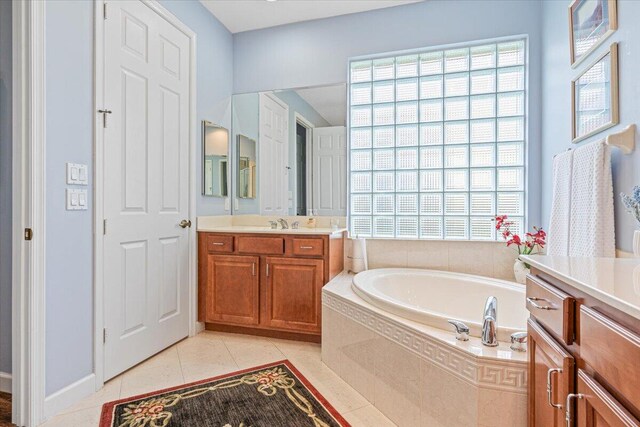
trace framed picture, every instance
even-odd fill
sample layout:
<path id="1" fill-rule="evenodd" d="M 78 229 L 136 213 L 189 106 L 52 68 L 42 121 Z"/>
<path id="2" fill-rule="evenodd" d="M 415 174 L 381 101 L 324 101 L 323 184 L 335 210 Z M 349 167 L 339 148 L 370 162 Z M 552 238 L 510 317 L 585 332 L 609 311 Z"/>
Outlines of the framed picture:
<path id="1" fill-rule="evenodd" d="M 570 58 L 572 67 L 576 67 L 581 62 L 594 50 L 606 40 L 611 34 L 617 30 L 617 21 L 616 0 L 573 0 L 569 7 L 570 43 Z"/>
<path id="2" fill-rule="evenodd" d="M 599 57 L 580 75 L 572 81 L 572 142 L 576 143 L 619 123 L 618 88 L 618 43 L 613 43 L 608 51 Z"/>

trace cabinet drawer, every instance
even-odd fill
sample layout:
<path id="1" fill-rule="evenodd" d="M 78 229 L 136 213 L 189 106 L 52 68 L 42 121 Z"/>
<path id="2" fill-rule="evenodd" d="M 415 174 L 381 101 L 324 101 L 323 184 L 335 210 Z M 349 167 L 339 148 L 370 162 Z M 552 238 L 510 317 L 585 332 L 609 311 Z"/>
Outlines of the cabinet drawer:
<path id="1" fill-rule="evenodd" d="M 233 252 L 234 248 L 233 247 L 234 240 L 233 236 L 213 235 L 207 235 L 206 239 L 208 252 L 224 252 L 226 253 Z"/>
<path id="2" fill-rule="evenodd" d="M 637 419 L 602 386 L 592 377 L 588 375 L 585 371 L 579 370 L 577 378 L 577 389 L 580 397 L 577 401 L 577 411 L 576 424 L 578 427 L 587 426 L 598 426 L 602 425 L 611 426 L 640 426 L 640 421 Z"/>
<path id="3" fill-rule="evenodd" d="M 624 396 L 627 401 L 634 405 L 636 409 L 640 410 L 640 352 L 640 336 L 590 308 L 582 306 L 580 310 L 580 354 L 582 359 L 597 372 L 599 377 Z"/>
<path id="4" fill-rule="evenodd" d="M 293 245 L 293 254 L 301 256 L 324 256 L 324 245 L 322 239 L 314 238 L 305 239 L 299 238 L 292 239 Z"/>
<path id="5" fill-rule="evenodd" d="M 238 253 L 257 254 L 270 254 L 279 255 L 284 253 L 284 238 L 280 237 L 265 237 L 243 236 L 238 236 L 237 241 Z"/>
<path id="6" fill-rule="evenodd" d="M 529 276 L 527 279 L 526 292 L 527 297 L 526 302 L 527 308 L 537 321 L 562 338 L 567 345 L 573 344 L 574 338 L 575 310 L 575 299 L 556 288 L 534 277 Z"/>

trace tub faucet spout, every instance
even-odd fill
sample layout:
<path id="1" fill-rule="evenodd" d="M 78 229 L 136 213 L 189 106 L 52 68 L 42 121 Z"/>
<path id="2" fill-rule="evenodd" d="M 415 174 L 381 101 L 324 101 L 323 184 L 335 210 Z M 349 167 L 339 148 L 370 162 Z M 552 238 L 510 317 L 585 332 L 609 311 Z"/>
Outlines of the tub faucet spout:
<path id="1" fill-rule="evenodd" d="M 493 347 L 498 346 L 496 323 L 497 317 L 497 298 L 491 295 L 486 302 L 484 311 L 482 331 L 482 344 L 488 346 Z"/>

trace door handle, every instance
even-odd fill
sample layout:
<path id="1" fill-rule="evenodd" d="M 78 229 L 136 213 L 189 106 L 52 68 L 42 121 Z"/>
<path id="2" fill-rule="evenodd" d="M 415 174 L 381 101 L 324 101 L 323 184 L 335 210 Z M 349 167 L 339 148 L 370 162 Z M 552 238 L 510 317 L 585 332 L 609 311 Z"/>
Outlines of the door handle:
<path id="1" fill-rule="evenodd" d="M 572 427 L 572 401 L 574 398 L 577 399 L 583 399 L 585 395 L 581 394 L 575 394 L 571 393 L 567 395 L 566 402 L 566 410 L 565 414 L 566 426 L 568 427 Z"/>
<path id="2" fill-rule="evenodd" d="M 552 393 L 553 395 L 552 382 L 554 373 L 561 374 L 563 369 L 557 368 L 553 368 L 548 370 L 547 375 L 547 390 L 548 404 L 552 407 L 556 409 L 562 409 L 562 405 L 553 403 L 553 398 Z"/>
<path id="3" fill-rule="evenodd" d="M 192 224 L 193 223 L 189 220 L 182 220 L 179 224 L 180 227 L 185 228 L 190 228 Z"/>

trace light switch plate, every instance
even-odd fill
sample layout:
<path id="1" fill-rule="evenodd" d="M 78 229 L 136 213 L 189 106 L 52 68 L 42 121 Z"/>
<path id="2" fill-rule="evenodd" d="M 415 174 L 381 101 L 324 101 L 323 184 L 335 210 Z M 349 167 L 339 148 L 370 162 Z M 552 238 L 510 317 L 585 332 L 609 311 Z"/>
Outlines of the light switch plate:
<path id="1" fill-rule="evenodd" d="M 72 185 L 88 185 L 88 169 L 87 165 L 71 163 L 66 163 L 67 180 L 67 184 Z"/>
<path id="2" fill-rule="evenodd" d="M 88 194 L 86 189 L 75 189 L 67 188 L 66 191 L 66 210 L 88 210 Z"/>

